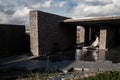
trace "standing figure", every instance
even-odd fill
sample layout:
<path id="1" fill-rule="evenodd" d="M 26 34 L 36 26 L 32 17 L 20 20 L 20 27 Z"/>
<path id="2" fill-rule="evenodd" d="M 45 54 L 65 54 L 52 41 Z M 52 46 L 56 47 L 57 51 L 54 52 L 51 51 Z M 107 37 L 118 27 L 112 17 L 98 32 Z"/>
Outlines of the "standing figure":
<path id="1" fill-rule="evenodd" d="M 97 35 L 95 35 L 96 39 L 95 40 L 92 44 L 92 45 L 90 46 L 95 47 L 99 46 L 99 39 Z"/>

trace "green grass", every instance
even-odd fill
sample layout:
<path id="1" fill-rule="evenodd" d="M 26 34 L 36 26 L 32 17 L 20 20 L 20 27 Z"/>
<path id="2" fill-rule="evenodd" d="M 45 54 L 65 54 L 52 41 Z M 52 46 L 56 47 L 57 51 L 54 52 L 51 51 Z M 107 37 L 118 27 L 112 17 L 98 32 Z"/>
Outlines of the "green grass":
<path id="1" fill-rule="evenodd" d="M 96 76 L 84 77 L 86 78 L 78 79 L 75 80 L 120 80 L 120 71 L 106 71 L 108 72 L 100 73 L 96 74 Z"/>
<path id="2" fill-rule="evenodd" d="M 55 77 L 60 73 L 42 73 L 44 74 L 38 73 L 34 73 L 30 72 L 32 73 L 26 75 L 28 76 L 24 78 L 27 78 L 29 80 L 49 80 L 50 77 Z M 19 75 L 21 76 L 18 76 L 18 80 L 20 80 L 24 79 L 23 75 Z"/>
<path id="3" fill-rule="evenodd" d="M 106 71 L 108 72 L 98 73 L 94 76 L 84 77 L 85 78 L 73 79 L 76 80 L 120 80 L 120 71 Z M 51 74 L 46 74 L 34 73 L 30 73 L 30 75 L 29 73 L 27 77 L 28 79 L 29 80 L 49 80 L 50 77 L 54 77 L 59 74 L 51 73 L 53 74 L 49 73 Z M 19 76 L 18 75 L 18 79 L 20 80 L 23 78 Z"/>

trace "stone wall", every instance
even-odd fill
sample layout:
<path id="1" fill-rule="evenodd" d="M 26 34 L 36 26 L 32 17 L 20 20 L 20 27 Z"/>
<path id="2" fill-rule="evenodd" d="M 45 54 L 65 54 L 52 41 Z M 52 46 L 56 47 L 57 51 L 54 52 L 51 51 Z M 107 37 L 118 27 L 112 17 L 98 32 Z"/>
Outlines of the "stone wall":
<path id="1" fill-rule="evenodd" d="M 25 39 L 26 41 L 25 37 L 26 39 L 25 32 L 25 26 L 23 25 L 12 25 L 4 24 L 0 24 L 0 55 L 6 56 L 14 54 L 21 53 L 19 54 L 25 53 L 26 49 L 26 46 Z"/>
<path id="2" fill-rule="evenodd" d="M 67 25 L 60 23 L 62 20 L 66 19 L 66 17 L 64 17 L 52 14 L 39 11 L 31 11 L 30 14 L 30 24 L 31 30 L 30 35 L 31 39 L 30 37 L 31 45 L 31 51 L 34 55 L 38 56 L 39 54 L 41 55 L 51 53 L 53 45 L 55 44 L 53 43 L 57 43 L 60 47 L 62 49 L 66 49 L 72 47 L 74 44 L 75 46 L 76 40 L 76 27 L 72 25 Z"/>

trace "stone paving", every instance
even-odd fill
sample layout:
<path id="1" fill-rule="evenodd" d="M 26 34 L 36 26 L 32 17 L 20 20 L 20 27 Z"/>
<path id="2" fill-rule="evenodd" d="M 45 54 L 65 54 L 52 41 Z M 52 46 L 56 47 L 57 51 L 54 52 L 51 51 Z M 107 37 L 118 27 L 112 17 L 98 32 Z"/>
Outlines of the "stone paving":
<path id="1" fill-rule="evenodd" d="M 120 63 L 112 63 L 112 61 L 98 60 L 94 61 L 90 61 L 76 60 L 70 60 L 72 61 L 68 60 L 60 61 L 55 62 L 47 60 L 31 59 L 31 56 L 29 60 L 29 58 L 20 60 L 21 61 L 14 62 L 14 61 L 11 63 L 7 63 L 3 65 L 0 65 L 0 70 L 2 71 L 6 71 L 8 70 L 9 72 L 9 69 L 16 69 L 14 68 L 21 70 L 30 71 L 34 71 L 34 70 L 38 71 L 45 70 L 46 68 L 51 72 L 55 72 L 56 70 L 56 69 L 61 71 L 62 73 L 63 71 L 63 75 L 59 75 L 55 78 L 51 79 L 52 80 L 64 79 L 64 80 L 68 79 L 72 79 L 80 76 L 81 77 L 93 75 L 97 72 L 101 72 L 113 70 L 120 70 Z M 69 74 L 69 72 L 72 68 L 73 72 L 73 73 Z M 74 73 L 74 72 L 79 72 L 79 75 Z"/>
<path id="2" fill-rule="evenodd" d="M 10 69 L 16 68 L 21 70 L 24 69 L 26 71 L 35 71 L 33 70 L 39 71 L 47 69 L 51 72 L 55 72 L 56 70 L 56 69 L 64 73 L 67 73 L 72 70 L 75 71 L 80 72 L 84 72 L 89 74 L 90 73 L 102 72 L 106 71 L 115 70 L 120 70 L 120 63 L 112 63 L 112 61 L 105 60 L 103 57 L 104 57 L 103 51 L 98 59 L 100 60 L 89 61 L 81 60 L 67 60 L 57 61 L 53 62 L 55 61 L 50 61 L 49 59 L 41 60 L 37 57 L 36 59 L 36 56 L 15 56 L 11 58 L 12 57 L 8 58 L 0 59 L 0 69 L 1 71 L 5 70 L 6 71 Z"/>
<path id="3" fill-rule="evenodd" d="M 113 63 L 110 61 L 108 61 L 98 60 L 94 62 L 90 61 L 83 61 L 79 60 L 75 61 L 77 60 L 71 61 L 66 61 L 54 62 L 48 61 L 32 60 L 25 60 L 15 63 L 7 64 L 3 66 L 0 66 L 0 69 L 8 69 L 14 67 L 20 68 L 24 68 L 28 70 L 32 70 L 40 68 L 39 69 L 47 68 L 46 67 L 50 70 L 54 71 L 54 70 L 56 67 L 60 70 L 66 73 L 67 72 L 71 69 L 73 68 L 74 70 L 85 71 L 95 72 L 102 71 L 116 70 L 120 69 L 120 63 Z"/>
<path id="4" fill-rule="evenodd" d="M 66 73 L 70 70 L 72 69 L 76 71 L 76 70 L 79 71 L 85 71 L 94 72 L 103 71 L 116 70 L 120 69 L 120 63 L 112 63 L 112 61 L 110 61 L 103 59 L 99 58 L 101 59 L 93 61 L 77 60 L 68 60 L 58 61 L 54 62 L 49 60 L 39 60 L 39 58 L 37 59 L 33 59 L 37 57 L 35 56 L 12 56 L 14 57 L 10 57 L 6 59 L 5 58 L 2 60 L 1 58 L 0 60 L 1 64 L 0 62 L 0 69 L 9 69 L 14 67 L 15 69 L 15 67 L 21 69 L 19 68 L 24 68 L 28 71 L 36 69 L 40 69 L 47 68 L 52 71 L 54 71 L 56 68 L 65 73 Z M 102 53 L 104 52 L 100 53 L 102 56 L 103 57 Z M 5 61 L 3 60 L 7 60 L 8 61 Z"/>
<path id="5" fill-rule="evenodd" d="M 75 70 L 83 71 L 81 70 L 89 72 L 87 71 L 92 72 L 106 71 L 115 70 L 119 70 L 120 68 L 120 64 L 118 63 L 113 63 L 110 61 L 106 61 L 100 60 L 93 62 L 89 61 L 85 61 L 77 60 L 79 61 L 74 61 L 74 62 L 63 69 L 63 73 L 64 72 L 70 71 L 68 70 L 72 68 Z"/>

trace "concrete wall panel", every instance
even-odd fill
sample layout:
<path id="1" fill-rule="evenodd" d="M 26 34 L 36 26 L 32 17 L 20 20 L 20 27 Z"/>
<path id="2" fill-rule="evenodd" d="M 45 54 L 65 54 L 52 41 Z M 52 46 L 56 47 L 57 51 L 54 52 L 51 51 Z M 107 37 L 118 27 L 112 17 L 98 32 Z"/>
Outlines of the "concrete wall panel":
<path id="1" fill-rule="evenodd" d="M 33 11 L 30 13 L 30 17 L 31 33 L 31 50 L 33 54 L 38 55 L 40 54 L 41 55 L 47 54 L 51 52 L 53 44 L 55 43 L 59 43 L 58 44 L 62 50 L 63 49 L 70 47 L 74 44 L 75 46 L 76 40 L 76 27 L 71 25 L 65 25 L 64 23 L 64 25 L 60 23 L 59 22 L 67 18 L 65 17 L 64 17 L 56 15 L 43 12 L 39 11 Z M 38 46 L 35 46 L 36 45 Z"/>

